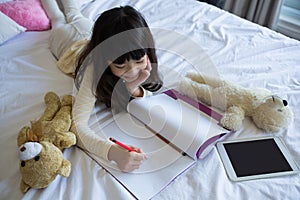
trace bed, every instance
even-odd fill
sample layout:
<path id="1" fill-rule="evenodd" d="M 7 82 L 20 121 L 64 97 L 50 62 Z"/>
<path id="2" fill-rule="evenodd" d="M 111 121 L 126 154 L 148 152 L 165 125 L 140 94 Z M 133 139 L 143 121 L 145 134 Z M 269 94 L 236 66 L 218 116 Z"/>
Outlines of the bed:
<path id="1" fill-rule="evenodd" d="M 179 0 L 133 1 L 125 0 L 119 1 L 81 0 L 81 10 L 84 15 L 94 20 L 104 11 L 113 7 L 123 5 L 130 5 L 141 11 L 147 20 L 150 27 L 172 31 L 184 36 L 202 48 L 221 77 L 232 81 L 244 87 L 261 87 L 266 88 L 287 100 L 294 113 L 294 120 L 288 128 L 275 134 L 283 138 L 289 150 L 294 157 L 296 162 L 300 164 L 300 42 L 268 29 L 233 15 L 210 5 L 193 0 Z M 61 72 L 56 66 L 56 58 L 50 53 L 48 40 L 50 31 L 27 31 L 19 34 L 0 45 L 0 125 L 1 129 L 0 140 L 0 199 L 79 199 L 135 199 L 133 195 L 129 192 L 117 181 L 81 149 L 74 147 L 65 150 L 64 155 L 72 164 L 72 173 L 67 179 L 59 176 L 46 188 L 39 190 L 31 189 L 24 195 L 20 190 L 19 185 L 21 177 L 19 170 L 18 150 L 16 142 L 17 135 L 21 127 L 28 125 L 30 121 L 39 117 L 44 109 L 43 95 L 48 91 L 54 91 L 60 95 L 71 94 L 73 87 L 73 79 Z M 161 191 L 156 194 L 152 199 L 297 199 L 300 195 L 300 174 L 289 176 L 241 182 L 236 183 L 229 180 L 216 149 L 214 148 L 209 154 L 180 175 Z M 158 51 L 158 61 L 163 67 L 161 73 L 164 77 L 165 86 L 171 88 L 176 85 L 176 79 L 172 78 L 167 69 L 182 75 L 187 70 L 191 68 L 191 63 L 187 62 L 183 57 L 172 52 Z M 255 127 L 250 119 L 246 118 L 241 129 L 229 136 L 226 140 L 238 138 L 265 136 L 271 135 Z M 100 123 L 106 123 L 112 116 L 107 108 L 100 105 L 94 111 L 101 118 L 91 118 L 90 123 L 92 127 Z M 181 45 L 179 41 L 172 45 Z M 154 35 L 155 40 L 161 40 Z"/>

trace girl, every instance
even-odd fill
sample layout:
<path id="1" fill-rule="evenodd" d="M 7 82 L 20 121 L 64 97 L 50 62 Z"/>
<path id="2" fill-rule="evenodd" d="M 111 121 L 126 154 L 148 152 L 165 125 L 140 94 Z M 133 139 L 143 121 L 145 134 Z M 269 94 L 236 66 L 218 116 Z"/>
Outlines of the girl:
<path id="1" fill-rule="evenodd" d="M 115 161 L 120 169 L 125 172 L 129 172 L 139 167 L 145 156 L 140 148 L 132 147 L 138 152 L 129 152 L 111 142 L 96 135 L 94 131 L 89 128 L 88 121 L 91 113 L 97 101 L 101 102 L 111 109 L 113 113 L 119 112 L 125 109 L 128 102 L 131 98 L 142 97 L 149 95 L 153 92 L 159 90 L 162 85 L 162 81 L 158 75 L 157 66 L 157 59 L 154 47 L 154 42 L 149 27 L 141 14 L 133 8 L 129 6 L 125 6 L 109 10 L 101 14 L 94 24 L 91 37 L 88 42 L 84 47 L 79 56 L 75 72 L 75 84 L 78 90 L 73 108 L 73 117 L 76 125 L 77 131 L 78 146 L 106 160 Z M 76 17 L 73 16 L 78 22 L 83 18 L 78 9 L 71 0 L 62 0 L 66 17 L 70 16 L 76 12 Z M 41 0 L 48 13 L 48 7 L 58 9 L 58 6 L 49 6 L 49 4 L 54 4 L 53 0 Z M 73 33 L 78 27 L 71 20 L 63 26 L 65 30 L 67 26 L 71 22 Z M 82 33 L 83 29 L 75 37 L 83 39 L 87 37 Z M 88 32 L 88 26 L 84 25 L 86 29 L 84 32 Z M 71 48 L 69 44 L 66 48 Z M 79 22 L 79 28 L 82 26 Z M 52 33 L 55 34 L 55 28 Z M 51 15 L 48 15 L 52 20 Z"/>

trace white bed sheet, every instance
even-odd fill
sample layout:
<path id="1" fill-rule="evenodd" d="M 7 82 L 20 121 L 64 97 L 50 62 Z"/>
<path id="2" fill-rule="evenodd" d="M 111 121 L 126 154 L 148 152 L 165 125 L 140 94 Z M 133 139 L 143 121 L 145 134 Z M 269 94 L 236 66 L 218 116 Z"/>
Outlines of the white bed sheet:
<path id="1" fill-rule="evenodd" d="M 297 163 L 300 164 L 300 55 L 300 42 L 289 38 L 263 27 L 259 26 L 211 6 L 193 0 L 119 1 L 97 1 L 90 1 L 82 6 L 83 14 L 94 20 L 102 12 L 110 8 L 121 5 L 132 5 L 142 12 L 151 27 L 175 31 L 188 37 L 206 51 L 221 76 L 245 87 L 264 87 L 287 99 L 295 115 L 294 121 L 288 129 L 276 133 L 283 138 Z M 18 132 L 22 126 L 29 125 L 29 121 L 35 119 L 41 115 L 44 109 L 43 96 L 46 92 L 52 90 L 61 95 L 71 93 L 73 85 L 72 79 L 61 73 L 55 66 L 55 60 L 48 48 L 48 42 L 49 32 L 26 32 L 9 41 L 0 47 L 0 125 L 1 129 L 0 140 L 0 199 L 133 199 L 132 195 L 128 192 L 100 166 L 77 147 L 73 147 L 64 151 L 64 157 L 72 162 L 72 172 L 69 178 L 57 177 L 52 184 L 45 189 L 39 190 L 30 189 L 24 196 L 19 189 L 20 176 L 19 172 L 16 139 Z M 205 159 L 199 161 L 192 167 L 177 178 L 153 199 L 295 199 L 300 197 L 300 175 L 234 183 L 229 180 L 215 148 Z M 159 62 L 164 68 L 160 71 L 165 77 L 166 86 L 174 87 L 177 80 L 166 73 L 170 70 L 180 78 L 180 73 L 193 67 L 181 57 L 170 52 L 158 51 Z M 227 139 L 264 136 L 268 135 L 255 127 L 250 120 L 246 119 L 243 124 L 243 128 Z M 100 122 L 105 123 L 111 116 L 108 110 L 101 106 L 96 111 L 100 117 Z M 91 118 L 91 126 L 97 126 L 99 119 Z M 178 41 L 173 45 L 178 45 L 183 41 Z"/>

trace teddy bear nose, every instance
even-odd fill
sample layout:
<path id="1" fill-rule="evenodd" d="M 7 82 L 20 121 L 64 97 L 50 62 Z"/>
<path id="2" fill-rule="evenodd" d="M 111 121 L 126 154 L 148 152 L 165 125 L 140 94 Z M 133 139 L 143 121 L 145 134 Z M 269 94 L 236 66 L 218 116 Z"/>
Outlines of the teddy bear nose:
<path id="1" fill-rule="evenodd" d="M 25 145 L 24 147 L 23 145 L 20 149 L 21 152 L 24 152 L 26 149 Z"/>
<path id="2" fill-rule="evenodd" d="M 283 105 L 286 106 L 288 105 L 288 102 L 285 100 L 283 100 Z"/>
<path id="3" fill-rule="evenodd" d="M 29 160 L 37 156 L 41 152 L 43 147 L 42 146 L 40 143 L 34 142 L 27 142 L 20 146 L 19 149 L 19 159 L 25 161 L 25 160 Z"/>

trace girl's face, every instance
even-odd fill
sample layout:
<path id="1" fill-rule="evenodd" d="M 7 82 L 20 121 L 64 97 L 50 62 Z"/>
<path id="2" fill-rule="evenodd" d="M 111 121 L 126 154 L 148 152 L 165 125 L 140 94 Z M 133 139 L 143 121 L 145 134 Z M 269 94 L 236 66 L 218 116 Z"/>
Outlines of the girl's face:
<path id="1" fill-rule="evenodd" d="M 127 82 L 131 82 L 137 79 L 143 70 L 145 70 L 147 66 L 148 57 L 146 54 L 138 60 L 130 59 L 128 62 L 127 60 L 122 64 L 117 64 L 110 62 L 109 66 L 112 72 L 115 76 L 119 77 L 125 81 Z"/>

